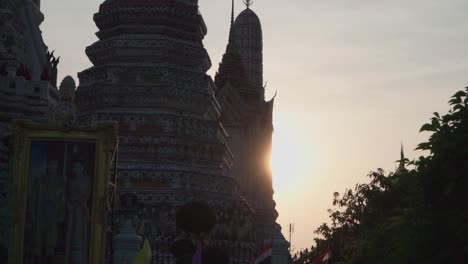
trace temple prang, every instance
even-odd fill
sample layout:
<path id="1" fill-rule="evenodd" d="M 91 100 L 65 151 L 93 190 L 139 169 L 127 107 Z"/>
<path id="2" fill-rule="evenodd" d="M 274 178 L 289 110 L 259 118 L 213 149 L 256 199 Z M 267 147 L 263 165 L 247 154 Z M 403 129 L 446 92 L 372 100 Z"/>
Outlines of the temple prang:
<path id="1" fill-rule="evenodd" d="M 281 228 L 276 222 L 278 214 L 275 208 L 276 204 L 273 199 L 272 173 L 271 168 L 265 165 L 265 161 L 271 155 L 273 126 L 273 111 L 275 96 L 269 101 L 265 100 L 265 86 L 263 82 L 263 51 L 262 28 L 260 20 L 251 7 L 252 1 L 244 1 L 247 8 L 239 14 L 231 25 L 228 44 L 215 77 L 215 82 L 217 89 L 217 99 L 221 106 L 222 111 L 220 120 L 230 137 L 229 145 L 234 157 L 234 167 L 230 174 L 238 180 L 242 194 L 255 210 L 255 231 L 257 240 L 264 242 L 274 240 L 274 245 L 276 252 L 284 252 L 289 245 L 281 232 Z M 284 256 L 280 257 L 284 262 Z"/>
<path id="2" fill-rule="evenodd" d="M 12 212 L 16 209 L 12 208 L 11 200 L 13 189 L 13 180 L 12 176 L 14 161 L 13 157 L 14 120 L 21 119 L 29 120 L 39 123 L 46 123 L 50 121 L 54 111 L 60 103 L 60 95 L 55 82 L 50 77 L 57 73 L 58 60 L 54 65 L 55 72 L 51 72 L 53 68 L 48 59 L 48 49 L 43 40 L 39 27 L 44 18 L 40 10 L 40 1 L 24 0 L 19 1 L 5 0 L 0 3 L 0 262 L 5 264 L 9 245 L 11 229 Z M 45 72 L 48 78 L 41 78 Z"/>
<path id="3" fill-rule="evenodd" d="M 210 247 L 221 248 L 228 254 L 232 263 L 251 263 L 266 244 L 273 244 L 273 263 L 288 263 L 284 250 L 288 245 L 276 220 L 278 216 L 273 198 L 272 170 L 264 162 L 271 155 L 272 143 L 274 99 L 265 100 L 265 87 L 263 81 L 263 39 L 261 22 L 251 7 L 253 0 L 244 1 L 247 8 L 235 17 L 234 0 L 232 4 L 230 32 L 227 47 L 214 79 L 206 73 L 213 65 L 202 42 L 208 29 L 198 9 L 198 0 L 104 0 L 93 18 L 98 29 L 98 40 L 87 47 L 85 52 L 93 66 L 78 73 L 79 85 L 68 75 L 57 88 L 57 78 L 60 58 L 44 44 L 39 27 L 44 18 L 40 8 L 40 0 L 7 0 L 0 3 L 0 133 L 0 239 L 0 247 L 7 248 L 11 209 L 10 204 L 13 160 L 9 156 L 12 151 L 13 119 L 27 119 L 38 123 L 71 124 L 84 127 L 110 120 L 118 124 L 119 140 L 113 165 L 116 172 L 114 202 L 110 212 L 108 248 L 110 255 L 106 259 L 126 260 L 125 254 L 135 254 L 136 247 L 126 242 L 149 239 L 153 252 L 153 263 L 176 263 L 170 249 L 175 240 L 194 238 L 175 226 L 177 209 L 188 202 L 205 201 L 215 212 L 218 224 L 203 238 Z"/>

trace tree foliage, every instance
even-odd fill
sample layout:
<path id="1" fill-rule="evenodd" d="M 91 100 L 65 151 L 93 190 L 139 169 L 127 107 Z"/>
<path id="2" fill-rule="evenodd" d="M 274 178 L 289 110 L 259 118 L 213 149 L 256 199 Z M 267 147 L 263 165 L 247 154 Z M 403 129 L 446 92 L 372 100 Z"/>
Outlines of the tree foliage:
<path id="1" fill-rule="evenodd" d="M 334 263 L 358 264 L 402 263 L 468 263 L 468 200 L 465 196 L 468 192 L 468 87 L 466 90 L 457 92 L 449 102 L 451 108 L 447 114 L 442 116 L 436 112 L 429 123 L 422 125 L 421 132 L 431 132 L 428 142 L 419 144 L 418 149 L 428 151 L 429 154 L 412 161 L 402 160 L 407 165 L 414 165 L 414 170 L 401 169 L 393 173 L 386 173 L 380 169 L 369 174 L 370 182 L 366 184 L 359 184 L 341 194 L 335 193 L 333 197 L 333 209 L 328 210 L 331 222 L 318 227 L 315 232 L 322 237 L 315 239 L 315 245 L 293 256 L 293 263 L 311 263 L 315 257 L 331 246 Z"/>

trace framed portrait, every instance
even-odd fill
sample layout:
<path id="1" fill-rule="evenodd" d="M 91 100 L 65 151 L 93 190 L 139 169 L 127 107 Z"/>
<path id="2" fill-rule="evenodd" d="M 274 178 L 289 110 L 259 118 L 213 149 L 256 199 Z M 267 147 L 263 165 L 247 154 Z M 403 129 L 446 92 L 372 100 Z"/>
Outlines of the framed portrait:
<path id="1" fill-rule="evenodd" d="M 77 263 L 103 263 L 106 250 L 106 228 L 108 208 L 107 202 L 111 152 L 117 139 L 116 123 L 99 123 L 92 127 L 80 128 L 69 130 L 48 125 L 40 125 L 25 121 L 16 121 L 15 126 L 15 145 L 12 214 L 11 234 L 9 252 L 9 264 L 56 263 L 72 264 Z"/>

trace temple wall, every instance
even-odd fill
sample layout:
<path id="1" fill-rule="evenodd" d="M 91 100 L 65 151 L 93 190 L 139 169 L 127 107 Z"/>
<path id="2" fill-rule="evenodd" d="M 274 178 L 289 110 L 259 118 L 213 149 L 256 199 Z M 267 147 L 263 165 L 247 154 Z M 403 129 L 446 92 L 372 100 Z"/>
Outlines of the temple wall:
<path id="1" fill-rule="evenodd" d="M 57 88 L 52 86 L 48 81 L 41 81 L 40 76 L 46 64 L 46 46 L 43 42 L 39 25 L 44 20 L 39 8 L 40 1 L 26 0 L 22 2 L 7 0 L 0 3 L 0 17 L 1 23 L 0 30 L 4 37 L 0 43 L 0 66 L 1 70 L 0 77 L 0 263 L 6 263 L 9 239 L 8 235 L 11 210 L 11 196 L 13 165 L 13 139 L 12 122 L 16 119 L 27 119 L 39 122 L 47 122 L 52 110 L 57 103 L 59 97 Z"/>
<path id="2" fill-rule="evenodd" d="M 0 120 L 0 262 L 5 263 L 1 260 L 5 260 L 6 256 L 8 247 L 8 238 L 10 203 L 10 193 L 11 179 L 10 170 L 11 170 L 9 165 L 11 160 L 10 156 L 11 152 L 7 145 L 8 143 L 8 139 L 4 137 L 11 133 L 9 123 L 5 122 L 5 120 Z"/>

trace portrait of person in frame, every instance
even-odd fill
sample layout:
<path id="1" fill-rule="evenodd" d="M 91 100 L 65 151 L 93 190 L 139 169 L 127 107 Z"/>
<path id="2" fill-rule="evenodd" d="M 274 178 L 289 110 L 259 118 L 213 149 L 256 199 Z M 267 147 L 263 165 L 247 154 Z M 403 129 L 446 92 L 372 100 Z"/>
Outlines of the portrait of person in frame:
<path id="1" fill-rule="evenodd" d="M 102 263 L 105 258 L 107 233 L 108 195 L 110 172 L 111 154 L 117 140 L 117 125 L 113 122 L 100 122 L 88 127 L 66 128 L 52 124 L 39 124 L 27 121 L 19 120 L 16 124 L 15 136 L 14 171 L 11 213 L 12 219 L 8 253 L 8 264 L 79 264 Z"/>
<path id="2" fill-rule="evenodd" d="M 92 142 L 77 142 L 34 140 L 31 143 L 30 152 L 25 232 L 24 237 L 26 252 L 25 263 L 59 263 L 65 261 L 64 263 L 86 263 L 89 238 L 92 200 L 93 180 L 94 176 L 96 144 Z"/>

